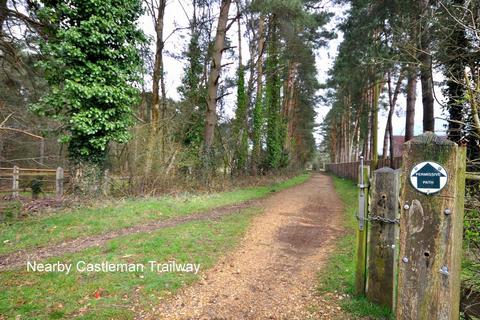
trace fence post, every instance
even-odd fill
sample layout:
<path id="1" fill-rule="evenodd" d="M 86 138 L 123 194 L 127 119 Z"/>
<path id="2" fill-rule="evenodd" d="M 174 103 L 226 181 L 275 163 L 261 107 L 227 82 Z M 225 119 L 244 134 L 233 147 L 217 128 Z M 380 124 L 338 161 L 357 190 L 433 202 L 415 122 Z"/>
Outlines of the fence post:
<path id="1" fill-rule="evenodd" d="M 104 172 L 104 174 L 102 182 L 102 193 L 104 196 L 108 196 L 109 186 L 110 188 L 110 182 L 109 169 L 106 169 Z"/>
<path id="2" fill-rule="evenodd" d="M 368 251 L 368 261 L 367 288 L 366 296 L 371 301 L 385 306 L 393 310 L 395 309 L 395 301 L 397 258 L 398 221 L 399 215 L 399 202 L 400 172 L 387 167 L 382 168 L 374 171 L 371 189 L 370 215 L 369 219 L 370 223 Z"/>
<path id="3" fill-rule="evenodd" d="M 42 166 L 44 164 L 45 156 L 45 140 L 43 137 L 40 141 L 40 153 L 39 162 Z"/>
<path id="4" fill-rule="evenodd" d="M 402 211 L 400 229 L 400 246 L 397 307 L 397 320 L 411 319 L 425 320 L 429 319 L 450 320 L 459 318 L 460 280 L 465 179 L 466 149 L 450 141 L 441 139 L 434 134 L 428 132 L 406 143 L 403 158 L 403 171 L 404 179 L 401 198 Z"/>
<path id="5" fill-rule="evenodd" d="M 62 197 L 64 192 L 64 171 L 62 167 L 57 167 L 56 172 L 56 195 L 58 197 Z"/>
<path id="6" fill-rule="evenodd" d="M 18 166 L 14 166 L 13 168 L 12 181 L 12 188 L 13 192 L 12 194 L 14 198 L 17 198 L 19 195 L 19 173 L 20 171 Z"/>
<path id="7" fill-rule="evenodd" d="M 359 225 L 357 230 L 356 243 L 356 259 L 355 282 L 355 291 L 357 295 L 365 295 L 366 275 L 366 266 L 367 234 L 368 226 L 367 222 L 368 204 L 368 196 L 369 174 L 369 166 L 364 166 L 362 158 L 359 171 L 359 200 L 358 217 Z"/>

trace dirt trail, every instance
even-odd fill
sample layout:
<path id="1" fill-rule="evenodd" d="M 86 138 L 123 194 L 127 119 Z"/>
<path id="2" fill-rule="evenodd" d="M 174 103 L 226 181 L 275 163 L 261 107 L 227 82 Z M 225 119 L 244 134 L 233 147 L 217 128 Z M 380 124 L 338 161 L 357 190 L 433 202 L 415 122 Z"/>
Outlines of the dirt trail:
<path id="1" fill-rule="evenodd" d="M 137 319 L 312 319 L 347 319 L 337 307 L 332 307 L 315 295 L 316 275 L 324 265 L 337 237 L 342 233 L 342 209 L 341 202 L 335 192 L 330 177 L 323 175 L 314 175 L 310 180 L 303 184 L 277 193 L 263 201 L 264 213 L 255 218 L 245 237 L 238 248 L 219 262 L 215 267 L 205 273 L 201 281 L 184 289 L 151 310 L 147 311 L 137 311 Z"/>

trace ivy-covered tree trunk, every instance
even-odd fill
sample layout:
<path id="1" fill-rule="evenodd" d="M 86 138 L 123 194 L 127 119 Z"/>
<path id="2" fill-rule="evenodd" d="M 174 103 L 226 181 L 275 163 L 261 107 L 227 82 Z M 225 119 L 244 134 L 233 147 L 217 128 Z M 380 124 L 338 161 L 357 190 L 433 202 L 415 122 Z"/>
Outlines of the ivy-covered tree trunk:
<path id="1" fill-rule="evenodd" d="M 283 140 L 281 134 L 282 121 L 280 112 L 281 110 L 281 98 L 280 94 L 281 87 L 281 83 L 279 67 L 279 45 L 277 20 L 274 14 L 271 18 L 269 28 L 269 33 L 268 54 L 266 64 L 266 73 L 267 77 L 266 84 L 266 96 L 265 100 L 267 115 L 267 156 L 266 154 L 267 167 L 271 169 L 276 169 L 280 167 L 282 156 L 282 148 Z"/>
<path id="2" fill-rule="evenodd" d="M 283 117 L 285 124 L 284 123 L 285 128 L 283 144 L 283 148 L 286 152 L 286 156 L 290 155 L 292 151 L 293 130 L 294 122 L 295 93 L 296 77 L 297 73 L 298 63 L 290 60 L 288 63 L 287 74 L 285 81 L 284 92 Z M 288 161 L 286 158 L 284 161 Z"/>
<path id="3" fill-rule="evenodd" d="M 253 174 L 256 175 L 258 172 L 261 159 L 261 142 L 264 122 L 263 99 L 263 55 L 265 39 L 264 34 L 264 16 L 259 16 L 258 37 L 258 47 L 257 70 L 257 82 L 256 99 L 253 112 L 253 144 L 251 165 Z"/>
<path id="4" fill-rule="evenodd" d="M 36 13 L 42 23 L 46 26 L 45 31 L 49 34 L 40 44 L 40 53 L 49 58 L 42 61 L 39 65 L 43 70 L 50 89 L 32 109 L 41 115 L 53 117 L 62 123 L 64 130 L 62 141 L 68 144 L 68 156 L 74 168 L 75 189 L 80 193 L 94 193 L 98 190 L 99 180 L 106 161 L 108 146 L 110 142 L 126 143 L 130 136 L 129 130 L 132 123 L 132 106 L 138 103 L 138 90 L 132 85 L 141 79 L 141 61 L 137 48 L 145 39 L 143 33 L 137 28 L 136 23 L 142 12 L 142 4 L 140 0 L 103 1 L 87 0 L 72 0 L 67 2 L 43 1 L 43 6 Z"/>
<path id="5" fill-rule="evenodd" d="M 70 165 L 70 170 L 73 174 L 71 176 L 71 180 L 72 192 L 76 195 L 81 196 L 85 196 L 100 195 L 101 190 L 100 186 L 103 184 L 104 172 L 104 168 L 100 164 L 96 163 L 91 163 L 83 161 L 73 162 Z"/>
<path id="6" fill-rule="evenodd" d="M 246 170 L 248 158 L 248 130 L 247 107 L 247 100 L 245 88 L 245 73 L 242 58 L 242 46 L 241 19 L 238 17 L 238 41 L 239 65 L 237 75 L 237 107 L 235 115 L 234 128 L 234 141 L 236 144 L 234 158 L 234 171 L 238 174 L 243 174 Z M 237 2 L 237 10 L 240 17 L 240 10 L 238 0 Z"/>
<path id="7" fill-rule="evenodd" d="M 184 69 L 184 75 L 182 79 L 182 84 L 179 88 L 179 92 L 182 98 L 181 107 L 181 113 L 184 119 L 180 131 L 180 142 L 185 148 L 185 153 L 183 161 L 186 165 L 189 171 L 194 168 L 200 167 L 199 160 L 203 142 L 203 134 L 205 119 L 206 100 L 205 87 L 201 80 L 203 69 L 200 37 L 195 14 L 191 28 L 191 38 L 186 53 L 187 64 Z"/>

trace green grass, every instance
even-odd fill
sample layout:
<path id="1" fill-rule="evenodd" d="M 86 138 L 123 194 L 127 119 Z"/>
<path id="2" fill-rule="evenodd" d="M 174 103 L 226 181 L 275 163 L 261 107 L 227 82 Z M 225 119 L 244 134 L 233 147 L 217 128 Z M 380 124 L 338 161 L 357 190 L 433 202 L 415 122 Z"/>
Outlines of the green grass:
<path id="1" fill-rule="evenodd" d="M 303 174 L 283 182 L 272 185 L 249 188 L 220 193 L 197 195 L 186 195 L 179 197 L 166 196 L 161 198 L 124 200 L 120 202 L 107 204 L 103 207 L 88 207 L 66 210 L 43 216 L 29 218 L 11 223 L 0 224 L 0 254 L 5 254 L 22 249 L 26 249 L 58 243 L 70 239 L 86 236 L 100 234 L 110 231 L 148 222 L 165 219 L 234 204 L 249 200 L 261 198 L 272 192 L 281 190 L 303 182 L 309 178 L 309 174 Z"/>
<path id="2" fill-rule="evenodd" d="M 67 275 L 63 273 L 46 273 L 28 272 L 24 269 L 0 273 L 0 317 L 27 319 L 55 319 L 70 318 L 76 315 L 81 319 L 132 319 L 135 313 L 129 308 L 136 303 L 141 309 L 158 303 L 159 298 L 174 293 L 177 289 L 198 279 L 200 274 L 186 273 L 163 273 L 151 272 L 148 267 L 144 272 L 123 273 L 119 272 L 111 273 L 82 273 L 74 271 Z M 174 260 L 179 263 L 197 263 L 201 264 L 200 273 L 214 264 L 218 257 L 235 246 L 245 231 L 251 219 L 260 209 L 251 208 L 216 221 L 192 222 L 150 233 L 138 234 L 121 237 L 108 242 L 104 248 L 94 247 L 75 254 L 71 254 L 47 260 L 53 263 L 58 261 L 75 264 L 81 260 L 94 263 L 108 261 L 114 263 L 139 263 L 147 265 L 149 260 L 166 262 Z M 101 298 L 96 299 L 94 293 L 101 290 Z"/>
<path id="3" fill-rule="evenodd" d="M 318 289 L 320 293 L 333 292 L 348 294 L 348 298 L 340 301 L 340 306 L 347 312 L 356 318 L 368 317 L 370 319 L 394 319 L 389 310 L 369 302 L 365 297 L 354 296 L 355 264 L 355 228 L 357 224 L 355 217 L 355 212 L 357 204 L 357 194 L 358 190 L 356 186 L 352 181 L 339 178 L 333 177 L 335 188 L 345 206 L 345 227 L 348 233 L 340 239 L 334 252 L 330 257 L 326 267 L 319 276 L 319 285 Z"/>

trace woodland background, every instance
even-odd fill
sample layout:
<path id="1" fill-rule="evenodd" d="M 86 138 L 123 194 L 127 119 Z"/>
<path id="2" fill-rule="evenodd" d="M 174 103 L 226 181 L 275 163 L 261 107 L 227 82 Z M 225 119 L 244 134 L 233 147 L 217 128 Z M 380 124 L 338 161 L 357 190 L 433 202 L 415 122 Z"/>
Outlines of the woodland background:
<path id="1" fill-rule="evenodd" d="M 165 16 L 179 13 L 170 11 L 167 0 L 0 0 L 0 167 L 64 167 L 69 169 L 71 192 L 85 195 L 98 194 L 106 168 L 111 176 L 110 190 L 113 195 L 151 195 L 176 190 L 212 189 L 254 181 L 262 177 L 293 173 L 306 168 L 318 168 L 322 162 L 352 162 L 363 156 L 375 165 L 379 157 L 392 158 L 394 146 L 393 124 L 395 112 L 406 112 L 404 141 L 412 139 L 416 101 L 421 98 L 423 113 L 423 131 L 435 131 L 434 103 L 440 104 L 446 116 L 445 137 L 467 147 L 469 172 L 478 177 L 467 182 L 467 207 L 465 235 L 469 267 L 473 273 L 466 283 L 479 287 L 480 235 L 479 199 L 480 145 L 479 103 L 480 99 L 480 3 L 470 0 L 313 1 L 309 0 L 194 0 L 180 2 L 189 22 L 187 26 L 178 26 L 173 32 L 186 31 L 181 52 L 165 52 L 165 42 L 173 35 L 164 33 Z M 327 81 L 320 83 L 317 76 L 316 52 L 337 36 L 327 26 L 334 16 L 330 8 L 335 5 L 346 6 L 349 10 L 336 28 L 344 35 Z M 180 98 L 176 100 L 168 98 L 164 63 L 166 54 L 182 62 L 182 84 L 177 88 Z M 155 38 L 148 38 L 137 23 L 144 14 L 153 20 Z M 316 108 L 321 103 L 332 107 L 322 123 L 315 123 Z M 235 99 L 234 118 L 225 116 L 226 98 Z M 388 113 L 387 126 L 379 129 L 378 120 L 380 111 Z M 444 100 L 434 96 L 435 88 L 441 88 Z M 433 74 L 442 74 L 443 80 L 435 83 Z M 314 135 L 319 132 L 323 138 L 318 146 Z M 235 68 L 234 74 L 223 72 L 226 67 Z M 379 130 L 384 131 L 384 141 L 378 141 Z M 421 88 L 421 96 L 417 97 L 417 87 Z"/>

